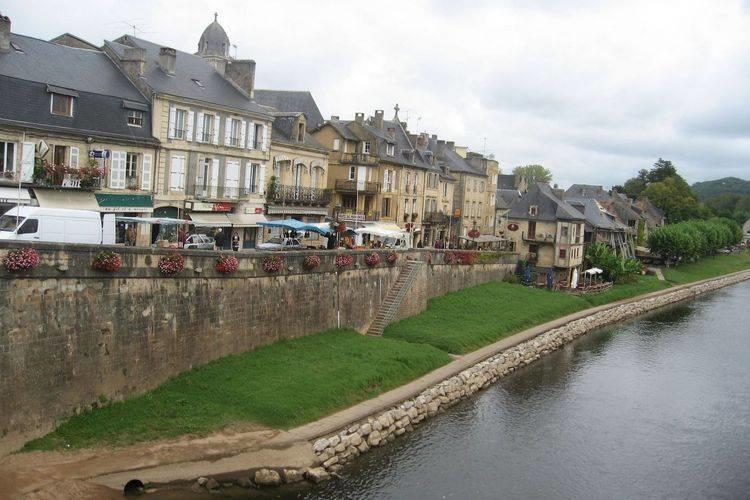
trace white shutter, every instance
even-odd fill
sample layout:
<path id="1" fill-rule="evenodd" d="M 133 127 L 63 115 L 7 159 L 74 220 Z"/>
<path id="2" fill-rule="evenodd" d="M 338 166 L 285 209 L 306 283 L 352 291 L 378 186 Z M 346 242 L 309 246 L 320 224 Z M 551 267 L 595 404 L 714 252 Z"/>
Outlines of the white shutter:
<path id="1" fill-rule="evenodd" d="M 109 181 L 109 187 L 112 189 L 125 189 L 126 153 L 121 151 L 112 151 Z"/>
<path id="2" fill-rule="evenodd" d="M 219 175 L 219 160 L 215 158 L 213 160 L 212 158 L 211 173 L 210 191 L 212 197 L 216 198 L 218 193 Z"/>
<path id="3" fill-rule="evenodd" d="M 203 142 L 203 138 L 204 126 L 203 122 L 204 118 L 204 114 L 202 112 L 198 112 L 197 117 L 196 129 L 195 133 L 197 134 L 195 138 L 196 142 Z"/>
<path id="4" fill-rule="evenodd" d="M 270 134 L 269 133 L 270 127 L 267 125 L 263 125 L 263 130 L 262 149 L 263 151 L 267 151 L 269 146 L 269 138 Z"/>
<path id="5" fill-rule="evenodd" d="M 152 169 L 152 154 L 144 154 L 143 157 L 141 179 L 141 189 L 148 191 L 151 189 Z"/>
<path id="6" fill-rule="evenodd" d="M 223 145 L 228 146 L 230 145 L 231 133 L 231 125 L 232 121 L 231 117 L 228 117 L 225 121 L 224 140 Z"/>
<path id="7" fill-rule="evenodd" d="M 69 162 L 70 166 L 74 168 L 78 168 L 79 164 L 79 148 L 75 147 L 71 147 L 70 150 L 70 158 Z"/>
<path id="8" fill-rule="evenodd" d="M 252 166 L 251 162 L 247 162 L 245 166 L 244 175 L 244 182 L 243 186 L 245 190 L 245 195 L 249 194 L 251 190 L 250 189 L 252 185 L 251 182 L 251 176 Z"/>
<path id="9" fill-rule="evenodd" d="M 21 182 L 33 182 L 35 151 L 35 143 L 31 142 L 23 142 L 22 145 L 21 168 Z"/>
<path id="10" fill-rule="evenodd" d="M 187 120 L 186 133 L 186 140 L 189 141 L 193 141 L 193 128 L 194 118 L 195 116 L 193 111 L 192 110 L 188 112 Z"/>
<path id="11" fill-rule="evenodd" d="M 238 196 L 239 180 L 239 162 L 237 161 L 226 162 L 225 175 L 225 196 L 234 198 Z"/>
<path id="12" fill-rule="evenodd" d="M 202 188 L 204 184 L 205 180 L 204 172 L 205 170 L 205 158 L 200 158 L 198 162 L 198 166 L 197 170 L 196 181 L 197 187 Z"/>
<path id="13" fill-rule="evenodd" d="M 216 114 L 215 115 L 214 127 L 213 134 L 213 144 L 218 146 L 219 142 L 219 138 L 221 119 L 220 115 Z"/>
<path id="14" fill-rule="evenodd" d="M 170 107 L 169 111 L 168 128 L 168 139 L 174 139 L 175 135 L 176 121 L 176 110 L 174 107 Z"/>
<path id="15" fill-rule="evenodd" d="M 247 146 L 246 146 L 248 150 L 252 150 L 254 147 L 255 128 L 256 124 L 254 122 L 250 121 L 249 123 L 248 121 L 248 136 Z"/>
<path id="16" fill-rule="evenodd" d="M 243 119 L 241 122 L 240 137 L 240 148 L 245 148 L 246 142 L 246 123 Z"/>
<path id="17" fill-rule="evenodd" d="M 173 156 L 171 160 L 170 175 L 170 190 L 175 191 L 184 191 L 185 156 Z"/>
<path id="18" fill-rule="evenodd" d="M 258 183 L 258 187 L 257 191 L 259 195 L 264 195 L 266 190 L 265 180 L 266 172 L 266 165 L 267 164 L 263 163 L 260 165 L 260 169 Z"/>

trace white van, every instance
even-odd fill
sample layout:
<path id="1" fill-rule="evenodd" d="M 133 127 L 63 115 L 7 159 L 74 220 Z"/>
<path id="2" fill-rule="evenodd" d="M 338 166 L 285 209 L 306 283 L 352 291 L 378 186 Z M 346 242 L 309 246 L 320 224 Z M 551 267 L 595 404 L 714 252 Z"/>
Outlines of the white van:
<path id="1" fill-rule="evenodd" d="M 114 244 L 115 240 L 114 221 L 114 214 L 105 214 L 103 220 L 98 212 L 81 210 L 35 207 L 13 207 L 0 217 L 0 239 L 68 243 L 103 244 Z"/>

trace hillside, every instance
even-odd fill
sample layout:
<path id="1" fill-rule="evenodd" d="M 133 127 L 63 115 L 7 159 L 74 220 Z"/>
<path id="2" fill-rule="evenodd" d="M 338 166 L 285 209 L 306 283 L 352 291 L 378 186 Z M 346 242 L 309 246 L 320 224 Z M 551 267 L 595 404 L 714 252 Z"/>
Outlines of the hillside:
<path id="1" fill-rule="evenodd" d="M 724 194 L 739 194 L 750 195 L 750 181 L 743 180 L 735 177 L 727 177 L 725 178 L 710 181 L 698 182 L 692 185 L 692 189 L 696 193 L 700 200 L 705 200 L 712 197 Z"/>

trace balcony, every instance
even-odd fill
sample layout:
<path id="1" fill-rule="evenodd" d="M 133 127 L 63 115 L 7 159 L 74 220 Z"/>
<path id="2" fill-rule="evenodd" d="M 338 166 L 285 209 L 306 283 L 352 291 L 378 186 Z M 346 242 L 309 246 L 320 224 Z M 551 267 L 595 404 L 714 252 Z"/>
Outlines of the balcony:
<path id="1" fill-rule="evenodd" d="M 522 231 L 522 240 L 529 242 L 542 243 L 546 243 L 555 244 L 555 236 L 551 234 L 536 233 L 529 235 Z"/>
<path id="2" fill-rule="evenodd" d="M 240 188 L 238 187 L 217 186 L 209 185 L 195 185 L 192 193 L 195 199 L 200 200 L 213 200 L 238 199 L 240 192 Z"/>
<path id="3" fill-rule="evenodd" d="M 376 194 L 380 192 L 381 188 L 381 183 L 377 182 L 364 182 L 363 188 L 357 189 L 358 181 L 354 180 L 340 179 L 335 179 L 335 189 L 338 191 L 355 193 L 358 191 L 365 194 Z"/>
<path id="4" fill-rule="evenodd" d="M 269 203 L 278 204 L 324 206 L 328 205 L 331 200 L 331 190 L 287 185 L 278 185 L 270 187 L 266 197 Z"/>
<path id="5" fill-rule="evenodd" d="M 526 256 L 526 261 L 533 265 L 538 263 L 538 257 L 537 253 L 527 253 Z"/>
<path id="6" fill-rule="evenodd" d="M 423 223 L 434 224 L 449 224 L 449 216 L 441 212 L 426 212 L 423 218 Z"/>
<path id="7" fill-rule="evenodd" d="M 378 158 L 374 156 L 368 154 L 358 153 L 341 153 L 341 163 L 345 164 L 368 165 L 374 165 L 378 163 Z"/>
<path id="8" fill-rule="evenodd" d="M 126 188 L 131 190 L 135 190 L 139 189 L 139 184 L 138 180 L 136 176 L 128 176 L 130 177 L 126 177 Z"/>
<path id="9" fill-rule="evenodd" d="M 334 210 L 334 219 L 344 222 L 367 222 L 380 220 L 380 213 L 373 211 L 366 212 L 360 211 L 355 211 L 352 209 L 347 209 L 343 207 L 336 207 Z"/>
<path id="10" fill-rule="evenodd" d="M 101 189 L 103 182 L 103 173 L 93 174 L 88 172 L 83 169 L 74 171 L 69 168 L 67 173 L 48 173 L 41 177 L 35 177 L 33 181 L 34 185 L 42 187 L 88 190 L 96 190 Z"/>

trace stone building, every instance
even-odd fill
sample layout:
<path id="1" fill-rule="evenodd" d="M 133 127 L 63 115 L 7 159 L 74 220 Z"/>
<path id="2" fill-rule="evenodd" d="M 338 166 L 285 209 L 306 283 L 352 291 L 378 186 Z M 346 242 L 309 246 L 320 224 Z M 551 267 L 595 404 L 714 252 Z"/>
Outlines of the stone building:
<path id="1" fill-rule="evenodd" d="M 230 247 L 230 234 L 237 233 L 241 239 L 243 248 L 252 248 L 260 240 L 259 221 L 264 220 L 264 210 L 267 162 L 269 158 L 272 116 L 268 110 L 253 101 L 255 61 L 233 59 L 229 54 L 230 42 L 224 30 L 215 18 L 201 35 L 197 54 L 191 54 L 128 35 L 105 43 L 104 50 L 143 93 L 151 98 L 153 135 L 162 142 L 155 165 L 155 215 L 174 217 L 190 217 L 202 231 L 213 233 L 224 248 Z"/>
<path id="2" fill-rule="evenodd" d="M 115 213 L 119 215 L 148 216 L 153 210 L 152 194 L 159 143 L 152 134 L 152 118 L 148 100 L 111 62 L 104 52 L 46 41 L 10 32 L 11 20 L 0 15 L 0 87 L 2 91 L 0 102 L 0 208 L 3 212 L 17 204 L 38 204 L 43 207 L 81 209 Z M 149 243 L 148 226 L 138 228 L 137 239 L 139 244 Z M 125 227 L 118 224 L 117 241 L 125 242 Z"/>

